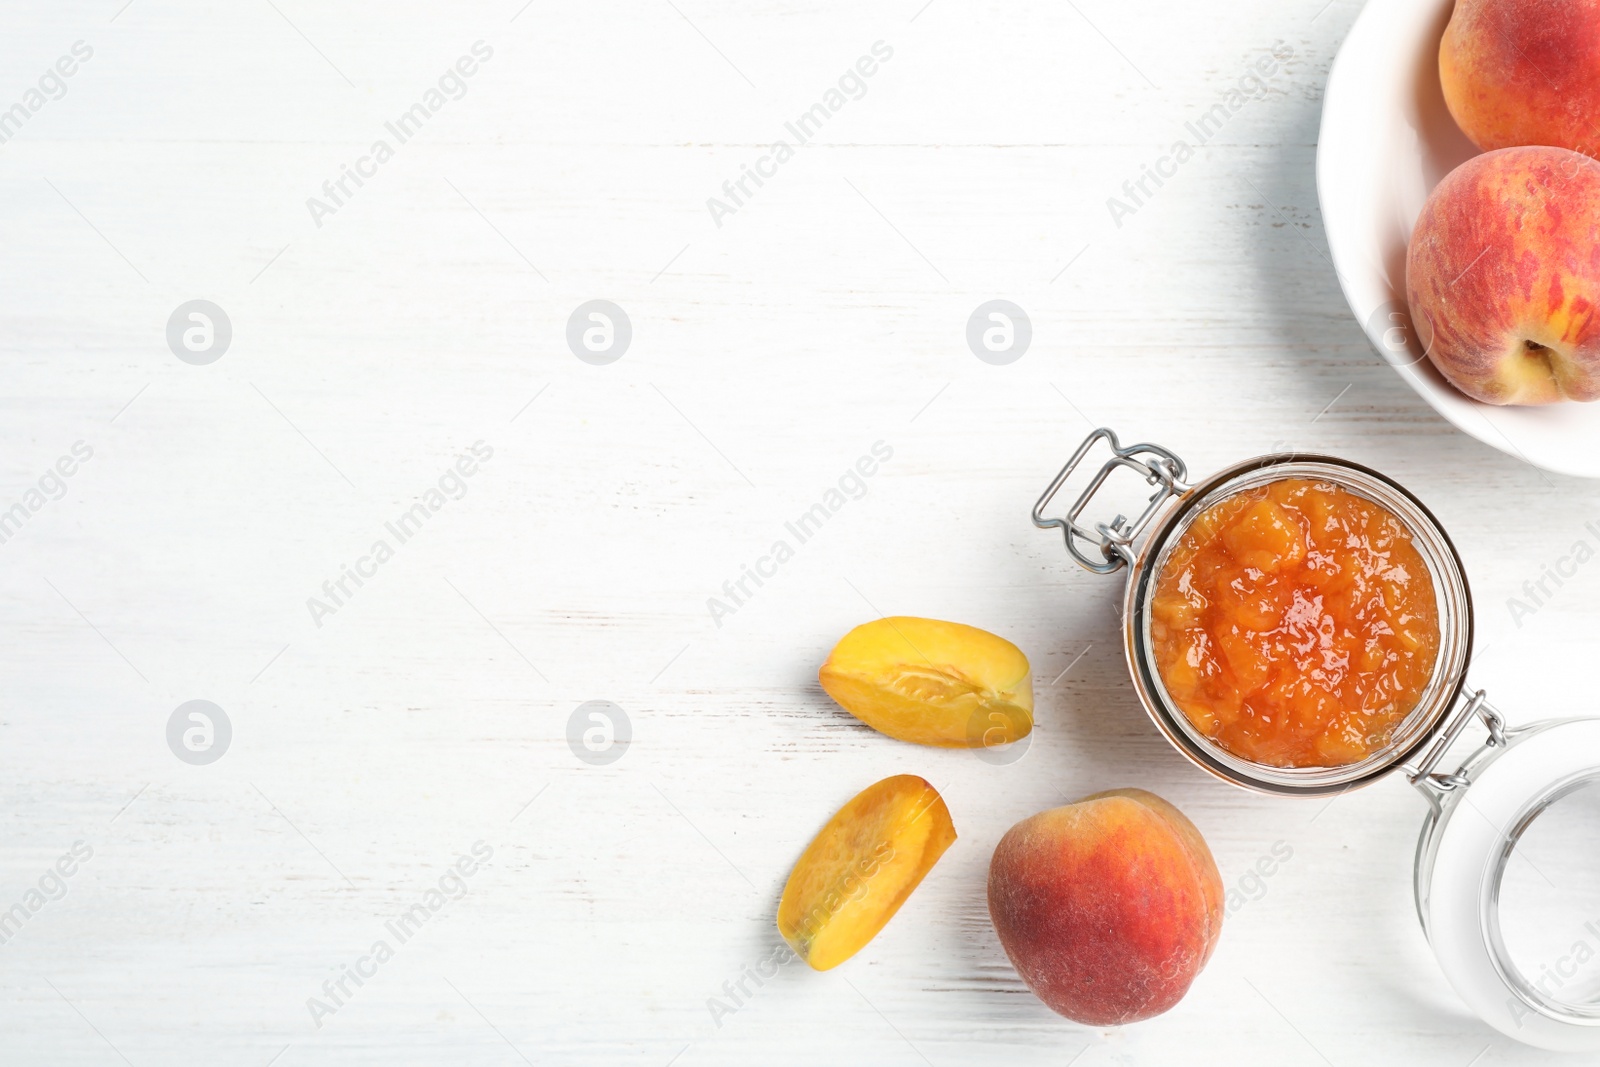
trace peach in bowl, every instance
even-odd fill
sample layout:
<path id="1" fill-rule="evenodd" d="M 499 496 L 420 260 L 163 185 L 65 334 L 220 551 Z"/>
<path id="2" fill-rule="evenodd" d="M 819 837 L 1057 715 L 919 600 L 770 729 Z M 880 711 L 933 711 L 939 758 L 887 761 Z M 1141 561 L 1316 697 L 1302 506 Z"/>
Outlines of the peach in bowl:
<path id="1" fill-rule="evenodd" d="M 1586 337 L 1571 337 L 1573 299 L 1600 304 L 1600 270 L 1594 285 L 1572 242 L 1537 219 L 1521 229 L 1516 242 L 1473 258 L 1488 242 L 1442 228 L 1428 258 L 1413 257 L 1414 288 L 1408 288 L 1407 253 L 1431 195 L 1457 167 L 1482 156 L 1451 113 L 1453 106 L 1470 126 L 1477 121 L 1471 94 L 1501 91 L 1483 80 L 1495 71 L 1462 22 L 1453 31 L 1464 39 L 1444 48 L 1450 93 L 1441 77 L 1441 48 L 1456 7 L 1514 9 L 1522 0 L 1372 0 L 1357 18 L 1329 73 L 1317 153 L 1317 186 L 1331 260 L 1348 304 L 1378 354 L 1444 418 L 1470 436 L 1540 468 L 1583 477 L 1600 477 L 1600 404 L 1580 402 L 1600 395 L 1600 353 L 1590 353 Z M 1492 166 L 1477 163 L 1478 182 L 1458 181 L 1442 192 L 1455 202 L 1433 209 L 1430 216 L 1466 220 L 1482 207 L 1472 199 L 1499 189 L 1489 171 L 1523 161 L 1537 167 L 1551 162 L 1518 155 Z M 1448 272 L 1500 268 L 1514 262 L 1533 264 L 1542 278 L 1538 303 L 1501 285 L 1460 286 Z M 1545 315 L 1552 277 L 1563 286 L 1561 307 Z M 1418 292 L 1431 294 L 1415 319 L 1409 297 Z M 1480 106 L 1486 130 L 1502 114 Z M 1585 189 L 1569 213 L 1582 214 L 1589 198 Z M 1499 147 L 1499 140 L 1474 127 L 1486 147 Z"/>

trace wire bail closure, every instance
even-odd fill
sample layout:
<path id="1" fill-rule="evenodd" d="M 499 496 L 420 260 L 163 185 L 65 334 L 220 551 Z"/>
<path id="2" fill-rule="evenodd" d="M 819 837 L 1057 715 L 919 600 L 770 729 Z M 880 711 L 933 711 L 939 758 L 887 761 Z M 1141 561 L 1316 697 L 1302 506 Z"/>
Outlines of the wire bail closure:
<path id="1" fill-rule="evenodd" d="M 1187 491 L 1185 463 L 1170 450 L 1151 444 L 1121 446 L 1113 430 L 1101 426 L 1086 438 L 1036 502 L 1031 514 L 1033 524 L 1042 529 L 1061 528 L 1067 550 L 1079 565 L 1096 574 L 1110 574 L 1132 564 L 1136 558 L 1131 544 L 1167 501 Z M 1110 522 L 1085 526 L 1079 518 L 1091 499 L 1115 470 L 1124 467 L 1140 475 L 1147 483 L 1159 486 L 1142 513 L 1131 522 L 1120 513 Z M 1103 465 L 1063 518 L 1046 518 L 1042 513 L 1095 444 L 1104 440 L 1115 454 Z"/>
<path id="2" fill-rule="evenodd" d="M 1432 798 L 1429 789 L 1441 793 L 1470 785 L 1471 781 L 1464 767 L 1448 774 L 1434 769 L 1471 721 L 1481 721 L 1489 734 L 1486 744 L 1490 747 L 1504 747 L 1507 742 L 1506 723 L 1504 718 L 1488 701 L 1484 690 L 1469 691 L 1463 688 L 1467 698 L 1452 714 L 1439 731 L 1433 743 L 1416 762 L 1401 768 L 1410 782 Z"/>

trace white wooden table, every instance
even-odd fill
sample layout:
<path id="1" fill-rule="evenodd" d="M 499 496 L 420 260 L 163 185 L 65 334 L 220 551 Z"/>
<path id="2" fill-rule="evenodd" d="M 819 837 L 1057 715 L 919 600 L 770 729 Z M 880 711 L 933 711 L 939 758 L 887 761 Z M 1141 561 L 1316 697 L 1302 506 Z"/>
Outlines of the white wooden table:
<path id="1" fill-rule="evenodd" d="M 301 0 L 13 0 L 0 18 L 0 108 L 22 105 L 0 147 L 1 511 L 22 505 L 0 550 L 0 908 L 23 908 L 0 952 L 0 1059 L 9 1064 L 799 1064 L 1542 1063 L 1553 1058 L 1512 1044 L 1469 1017 L 1437 969 L 1414 916 L 1409 876 L 1422 801 L 1398 780 L 1323 805 L 1255 798 L 1203 777 L 1166 745 L 1138 709 L 1115 638 L 1118 582 L 1081 573 L 1026 517 L 1035 495 L 1092 424 L 1167 443 L 1200 472 L 1279 446 L 1328 450 L 1390 471 L 1433 506 L 1466 556 L 1479 604 L 1478 681 L 1516 720 L 1590 708 L 1600 570 L 1590 568 L 1519 626 L 1504 603 L 1599 518 L 1594 486 L 1540 473 L 1453 432 L 1369 352 L 1326 262 L 1312 176 L 1321 87 L 1356 3 L 1038 3 L 665 0 L 316 4 Z M 1189 997 L 1166 1017 L 1112 1033 L 1056 1018 L 1026 991 L 995 942 L 983 898 L 987 858 L 1005 828 L 1036 810 L 1117 785 L 1149 787 L 1184 807 L 1208 837 L 1229 886 L 1249 894 Z M 820 693 L 814 670 L 839 634 L 881 611 L 957 619 L 1011 636 L 1034 662 L 1039 725 L 1025 757 L 1007 766 L 892 742 L 857 723 Z M 961 838 L 880 937 L 837 972 L 787 967 L 718 1020 L 707 1003 L 775 948 L 774 903 L 797 853 L 835 807 L 872 780 L 921 773 L 945 793 Z M 707 609 L 878 441 L 893 455 L 730 615 Z M 1021 359 L 994 366 L 968 350 L 967 317 L 993 298 L 1024 308 L 1033 336 Z M 191 766 L 168 748 L 168 718 L 197 698 L 224 709 L 232 738 L 220 760 Z M 598 298 L 625 310 L 632 341 L 606 366 L 576 358 L 565 340 L 569 315 Z M 168 317 L 195 298 L 225 311 L 232 341 L 212 363 L 181 361 L 166 342 Z M 632 740 L 610 764 L 580 761 L 568 743 L 569 717 L 591 699 L 625 709 Z M 1277 48 L 1284 59 L 1200 144 L 1189 130 Z M 440 906 L 403 942 L 386 926 L 417 904 Z M 1258 887 L 1246 872 L 1277 845 L 1293 856 Z M 772 148 L 808 112 L 807 144 L 779 162 Z M 422 503 L 405 541 L 386 527 Z M 1160 165 L 1182 138 L 1193 157 Z"/>

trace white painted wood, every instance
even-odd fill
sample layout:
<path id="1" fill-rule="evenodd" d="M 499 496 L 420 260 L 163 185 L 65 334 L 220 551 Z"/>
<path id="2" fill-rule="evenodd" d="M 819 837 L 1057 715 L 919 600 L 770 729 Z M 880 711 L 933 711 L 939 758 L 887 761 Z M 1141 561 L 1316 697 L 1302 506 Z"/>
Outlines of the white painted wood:
<path id="1" fill-rule="evenodd" d="M 1395 781 L 1320 806 L 1245 796 L 1192 771 L 1141 716 L 1115 643 L 1116 582 L 1083 574 L 1026 518 L 1034 496 L 1093 422 L 1170 445 L 1201 472 L 1278 445 L 1332 451 L 1388 470 L 1432 506 L 1462 547 L 1479 601 L 1479 681 L 1515 719 L 1590 710 L 1600 570 L 1584 568 L 1519 625 L 1506 603 L 1600 519 L 1591 485 L 1534 470 L 1454 431 L 1370 353 L 1327 264 L 1312 178 L 1321 86 L 1356 4 L 1315 0 L 1228 4 L 722 2 L 362 4 L 103 0 L 6 7 L 0 106 L 9 106 L 80 39 L 94 54 L 0 151 L 2 510 L 82 440 L 94 453 L 0 551 L 1 908 L 18 901 L 77 840 L 94 854 L 0 950 L 0 1058 L 14 1064 L 853 1063 L 1546 1063 L 1468 1016 L 1436 967 L 1413 914 L 1409 872 L 1422 801 Z M 1124 784 L 1155 789 L 1194 816 L 1232 887 L 1280 840 L 1294 856 L 1232 917 L 1209 969 L 1170 1015 L 1115 1033 L 1057 1019 L 1024 990 L 992 937 L 982 891 L 989 851 L 1013 821 L 1070 797 Z M 774 948 L 773 907 L 791 863 L 819 824 L 858 788 L 898 771 L 924 774 L 944 791 L 962 837 L 879 939 L 835 973 L 786 969 L 717 1027 L 706 1001 Z M 879 611 L 955 618 L 1013 637 L 1036 664 L 1040 723 L 1026 757 L 1009 767 L 888 741 L 830 705 L 814 670 L 838 635 Z M 894 457 L 735 614 L 715 626 L 705 605 L 880 439 Z M 720 229 L 704 205 L 881 40 L 894 57 Z M 493 459 L 319 629 L 305 606 L 480 439 Z M 305 205 L 480 39 L 494 56 L 319 229 Z M 306 1004 L 481 840 L 494 857 L 319 1030 Z M 1119 228 L 1106 207 L 1276 44 L 1293 50 L 1280 72 Z M 973 308 L 998 297 L 1027 309 L 1033 346 L 1008 367 L 980 363 L 962 336 Z M 209 367 L 180 363 L 163 339 L 168 315 L 195 297 L 226 309 L 234 340 Z M 567 316 L 597 297 L 625 308 L 634 338 L 619 362 L 591 367 L 566 349 Z M 218 763 L 188 767 L 166 747 L 167 718 L 191 698 L 225 708 L 234 740 Z M 568 750 L 567 718 L 589 699 L 623 706 L 634 738 L 619 762 L 589 767 Z"/>

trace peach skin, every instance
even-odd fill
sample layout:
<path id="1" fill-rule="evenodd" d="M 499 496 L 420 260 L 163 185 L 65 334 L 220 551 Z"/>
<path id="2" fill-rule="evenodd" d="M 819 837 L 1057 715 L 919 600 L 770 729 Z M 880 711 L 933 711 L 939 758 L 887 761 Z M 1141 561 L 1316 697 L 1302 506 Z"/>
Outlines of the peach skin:
<path id="1" fill-rule="evenodd" d="M 1171 804 L 1144 790 L 1122 789 L 1089 796 L 1075 803 L 1039 813 L 1013 826 L 1002 838 L 991 861 L 988 888 L 990 914 L 1002 946 L 1024 982 L 1050 1009 L 1090 1026 L 1120 1025 L 1153 1017 L 1173 1007 L 1183 997 L 1212 954 L 1221 932 L 1225 896 L 1217 867 L 1198 829 Z"/>
<path id="2" fill-rule="evenodd" d="M 1600 0 L 1457 0 L 1439 47 L 1439 74 L 1447 106 L 1465 135 L 1482 150 L 1534 145 L 1558 146 L 1595 155 L 1600 147 Z"/>
<path id="3" fill-rule="evenodd" d="M 783 892 L 777 915 L 778 930 L 796 954 L 818 971 L 828 970 L 853 956 L 885 926 L 957 836 L 947 807 L 936 789 L 919 776 L 899 775 L 879 781 L 854 797 L 830 819 L 796 862 Z"/>
<path id="4" fill-rule="evenodd" d="M 940 747 L 984 747 L 1016 741 L 1031 732 L 1033 699 L 1030 669 L 1026 656 L 1013 643 L 981 629 L 950 622 L 904 616 L 879 619 L 854 628 L 839 641 L 818 673 L 821 686 L 834 700 L 866 724 L 896 739 Z"/>
<path id="5" fill-rule="evenodd" d="M 1564 400 L 1600 400 L 1600 325 L 1595 318 L 1595 302 L 1600 299 L 1600 249 L 1595 220 L 1600 217 L 1600 163 L 1582 154 L 1555 147 L 1506 148 L 1469 159 L 1444 178 L 1425 202 L 1411 237 L 1407 255 L 1406 280 L 1411 317 L 1428 357 L 1449 381 L 1467 395 L 1490 404 L 1538 405 Z"/>

